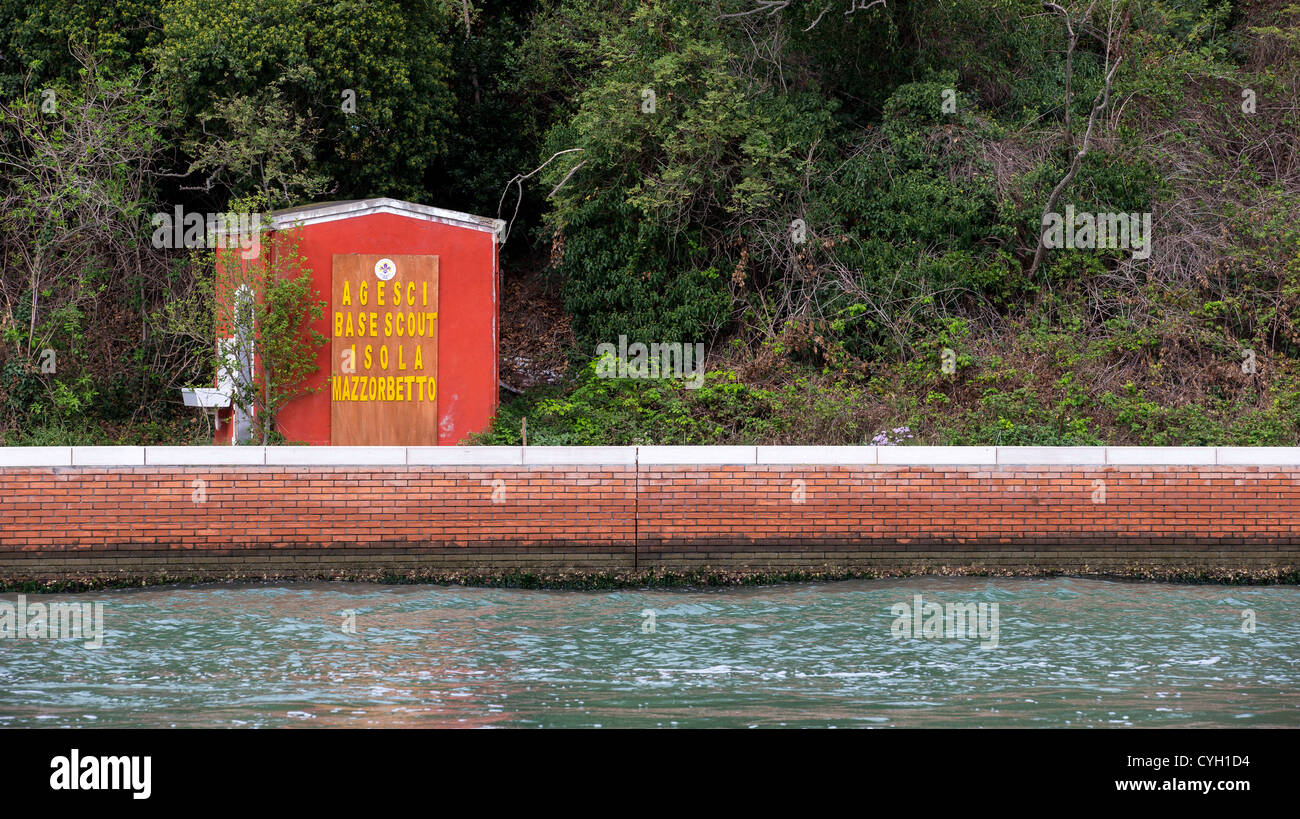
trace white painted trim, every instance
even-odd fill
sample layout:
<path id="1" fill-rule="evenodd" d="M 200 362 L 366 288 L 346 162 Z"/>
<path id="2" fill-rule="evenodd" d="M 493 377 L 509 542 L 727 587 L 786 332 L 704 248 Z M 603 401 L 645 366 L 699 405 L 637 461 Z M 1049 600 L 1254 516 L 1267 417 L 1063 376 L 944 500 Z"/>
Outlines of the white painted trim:
<path id="1" fill-rule="evenodd" d="M 373 198 L 314 208 L 307 206 L 274 214 L 271 219 L 271 229 L 278 230 L 321 224 L 351 218 L 382 213 L 420 219 L 491 233 L 495 241 L 499 241 L 505 227 L 505 221 L 388 198 Z"/>
<path id="2" fill-rule="evenodd" d="M 869 447 L 810 446 L 486 447 L 432 446 L 428 447 L 234 446 L 149 447 L 0 447 L 0 468 L 12 467 L 270 465 L 393 465 L 500 466 L 614 464 L 675 465 L 926 465 L 1127 466 L 1252 466 L 1300 467 L 1300 447 L 939 447 L 917 446 Z"/>

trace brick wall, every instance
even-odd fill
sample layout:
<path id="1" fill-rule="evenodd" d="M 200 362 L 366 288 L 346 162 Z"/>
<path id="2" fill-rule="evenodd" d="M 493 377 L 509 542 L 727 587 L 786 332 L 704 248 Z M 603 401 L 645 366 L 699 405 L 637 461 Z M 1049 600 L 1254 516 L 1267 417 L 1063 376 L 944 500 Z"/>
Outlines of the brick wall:
<path id="1" fill-rule="evenodd" d="M 653 447 L 635 448 L 70 448 L 0 450 L 0 579 L 281 576 L 535 572 L 638 572 L 650 570 L 792 571 L 984 569 L 1123 572 L 1143 568 L 1171 571 L 1252 571 L 1300 567 L 1300 449 L 1167 449 Z"/>
<path id="2" fill-rule="evenodd" d="M 1007 569 L 1121 569 L 1139 564 L 1184 569 L 1252 569 L 1300 563 L 1300 467 L 1283 470 L 1254 466 L 817 466 L 643 467 L 640 477 L 638 558 L 642 564 L 679 568 L 736 564 L 786 568 L 818 563 L 892 569 L 968 566 Z"/>

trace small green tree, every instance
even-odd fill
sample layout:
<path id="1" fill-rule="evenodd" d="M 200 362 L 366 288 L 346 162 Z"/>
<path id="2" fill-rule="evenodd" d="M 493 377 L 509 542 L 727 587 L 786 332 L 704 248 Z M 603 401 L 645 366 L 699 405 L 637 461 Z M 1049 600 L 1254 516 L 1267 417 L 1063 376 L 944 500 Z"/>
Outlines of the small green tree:
<path id="1" fill-rule="evenodd" d="M 234 340 L 216 346 L 216 369 L 221 380 L 232 384 L 232 404 L 250 420 L 251 439 L 265 445 L 279 435 L 275 418 L 292 399 L 321 390 L 304 385 L 308 377 L 318 371 L 317 350 L 328 340 L 310 325 L 323 317 L 324 302 L 313 288 L 311 273 L 298 251 L 298 237 L 290 233 L 267 233 L 257 257 L 246 260 L 235 250 L 219 252 L 214 303 L 216 326 L 225 338 Z"/>
<path id="2" fill-rule="evenodd" d="M 209 358 L 194 368 L 198 372 L 215 373 L 218 382 L 227 385 L 236 415 L 249 419 L 248 435 L 244 441 L 264 445 L 281 437 L 275 422 L 280 411 L 294 399 L 321 390 L 306 385 L 307 378 L 318 371 L 317 352 L 327 339 L 310 325 L 323 316 L 324 302 L 313 288 L 311 272 L 298 250 L 298 236 L 291 232 L 267 232 L 259 235 L 258 252 L 246 259 L 242 250 L 197 251 L 190 263 L 216 270 L 215 275 L 204 276 L 185 294 L 179 294 L 154 315 L 155 325 L 164 333 L 185 338 L 210 350 Z"/>

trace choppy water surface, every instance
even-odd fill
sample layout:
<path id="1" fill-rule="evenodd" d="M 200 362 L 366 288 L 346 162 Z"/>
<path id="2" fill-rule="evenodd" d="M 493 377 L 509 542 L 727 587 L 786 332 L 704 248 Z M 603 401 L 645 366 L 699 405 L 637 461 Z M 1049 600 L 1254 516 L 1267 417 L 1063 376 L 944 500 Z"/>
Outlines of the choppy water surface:
<path id="1" fill-rule="evenodd" d="M 1300 588 L 1185 586 L 1078 580 L 920 578 L 709 590 L 588 592 L 333 584 L 179 587 L 72 595 L 27 596 L 28 601 L 104 601 L 105 647 L 87 650 L 79 640 L 0 639 L 0 726 L 681 726 L 1300 726 Z M 986 650 L 977 639 L 897 639 L 892 605 L 911 602 L 916 594 L 934 603 L 998 603 L 999 646 Z M 1243 632 L 1243 609 L 1254 611 L 1255 633 Z M 355 612 L 356 634 L 343 631 L 348 611 Z"/>

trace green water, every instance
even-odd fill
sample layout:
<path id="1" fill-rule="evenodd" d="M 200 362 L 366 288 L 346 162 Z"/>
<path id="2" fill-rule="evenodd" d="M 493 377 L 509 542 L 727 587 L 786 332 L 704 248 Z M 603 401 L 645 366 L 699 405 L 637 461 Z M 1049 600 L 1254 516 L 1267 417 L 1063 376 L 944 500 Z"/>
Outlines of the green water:
<path id="1" fill-rule="evenodd" d="M 1298 726 L 1300 716 L 1300 588 L 1191 586 L 1077 580 L 919 578 L 707 590 L 590 592 L 332 584 L 182 587 L 30 597 L 27 602 L 104 601 L 104 648 L 87 650 L 79 640 L 0 639 L 0 726 L 455 726 L 642 727 L 669 726 Z M 896 638 L 894 604 L 910 604 L 918 593 L 928 602 L 998 604 L 998 646 L 983 649 L 979 637 Z M 1243 609 L 1254 612 L 1255 632 L 1243 631 Z M 355 611 L 355 634 L 344 631 L 346 611 Z"/>

